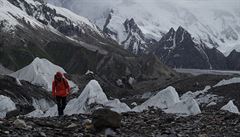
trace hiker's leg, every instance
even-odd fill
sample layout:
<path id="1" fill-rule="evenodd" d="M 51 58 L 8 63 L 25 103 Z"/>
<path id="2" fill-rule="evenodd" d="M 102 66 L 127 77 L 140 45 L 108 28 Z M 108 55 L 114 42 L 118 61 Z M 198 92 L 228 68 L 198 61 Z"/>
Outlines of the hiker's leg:
<path id="1" fill-rule="evenodd" d="M 66 97 L 62 97 L 62 111 L 64 115 L 64 110 L 66 106 Z"/>
<path id="2" fill-rule="evenodd" d="M 59 116 L 62 116 L 63 114 L 63 102 L 62 97 L 60 97 L 60 101 L 59 112 Z"/>
<path id="3" fill-rule="evenodd" d="M 59 117 L 61 114 L 61 108 L 62 106 L 61 103 L 62 105 L 61 101 L 61 97 L 57 96 L 56 97 L 57 104 L 58 112 Z"/>

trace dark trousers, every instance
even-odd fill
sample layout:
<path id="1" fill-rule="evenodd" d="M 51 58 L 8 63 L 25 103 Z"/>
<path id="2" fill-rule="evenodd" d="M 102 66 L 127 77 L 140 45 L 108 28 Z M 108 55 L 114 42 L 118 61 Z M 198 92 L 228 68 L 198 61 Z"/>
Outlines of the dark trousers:
<path id="1" fill-rule="evenodd" d="M 66 97 L 56 96 L 57 105 L 58 109 L 58 115 L 60 116 L 64 115 L 64 110 L 66 106 Z"/>

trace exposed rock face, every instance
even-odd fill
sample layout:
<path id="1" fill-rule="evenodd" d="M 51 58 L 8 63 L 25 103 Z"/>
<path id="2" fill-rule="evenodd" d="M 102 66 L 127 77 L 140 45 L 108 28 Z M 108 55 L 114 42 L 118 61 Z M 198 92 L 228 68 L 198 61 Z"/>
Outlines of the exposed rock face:
<path id="1" fill-rule="evenodd" d="M 234 70 L 239 70 L 240 68 L 240 52 L 238 52 L 235 50 L 233 50 L 229 55 L 227 58 L 228 59 L 228 63 L 229 69 Z"/>
<path id="2" fill-rule="evenodd" d="M 176 32 L 172 27 L 169 31 L 159 42 L 154 52 L 164 63 L 172 67 L 177 68 L 187 68 L 208 69 L 227 69 L 227 62 L 225 56 L 219 51 L 215 48 L 211 49 L 207 47 L 204 43 L 200 43 L 200 44 L 195 43 L 190 33 L 188 33 L 185 29 L 180 26 Z"/>
<path id="3" fill-rule="evenodd" d="M 106 19 L 105 25 L 103 27 L 103 32 L 107 35 L 115 40 L 126 49 L 131 52 L 135 54 L 141 55 L 149 52 L 148 49 L 150 47 L 148 47 L 151 43 L 152 39 L 149 39 L 145 37 L 138 25 L 133 18 L 129 19 L 126 19 L 123 23 L 122 21 L 121 27 L 124 28 L 122 33 L 115 32 L 115 30 L 112 30 L 110 25 L 109 27 L 110 22 L 111 24 L 112 19 L 112 15 L 114 12 L 112 9 Z"/>
<path id="4" fill-rule="evenodd" d="M 92 115 L 93 118 L 92 119 L 93 124 L 96 129 L 112 128 L 117 129 L 115 128 L 120 128 L 121 124 L 121 119 L 122 119 L 120 114 L 116 112 L 112 111 L 108 109 L 99 109 L 95 111 L 94 111 Z"/>
<path id="5" fill-rule="evenodd" d="M 127 34 L 127 38 L 123 41 L 120 43 L 124 45 L 124 48 L 129 50 L 130 52 L 141 55 L 142 54 L 146 52 L 146 48 L 147 48 L 148 41 L 144 36 L 144 35 L 141 30 L 135 22 L 135 21 L 132 17 L 130 20 L 128 19 L 123 23 L 125 30 Z"/>

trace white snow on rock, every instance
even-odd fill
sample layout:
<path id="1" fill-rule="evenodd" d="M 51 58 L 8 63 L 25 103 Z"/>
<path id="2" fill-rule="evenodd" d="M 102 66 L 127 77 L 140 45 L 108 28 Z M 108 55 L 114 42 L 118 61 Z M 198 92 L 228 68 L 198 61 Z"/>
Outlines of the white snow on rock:
<path id="1" fill-rule="evenodd" d="M 36 110 L 26 115 L 28 117 L 43 117 L 44 113 L 42 110 L 36 109 Z"/>
<path id="2" fill-rule="evenodd" d="M 178 93 L 176 92 L 175 88 L 171 87 L 169 87 L 159 92 L 154 96 L 149 99 L 142 104 L 133 108 L 133 111 L 140 112 L 144 110 L 148 109 L 148 107 L 152 107 L 159 108 L 166 112 L 167 113 L 174 113 L 182 115 L 194 115 L 200 113 L 201 113 L 201 111 L 198 104 L 196 100 L 191 97 L 183 98 L 185 99 L 181 100 L 180 101 Z"/>
<path id="3" fill-rule="evenodd" d="M 137 104 L 138 103 L 135 102 L 131 103 L 131 106 L 137 106 Z"/>
<path id="4" fill-rule="evenodd" d="M 141 99 L 148 99 L 153 96 L 153 93 L 151 92 L 148 92 L 144 93 L 141 97 Z"/>
<path id="5" fill-rule="evenodd" d="M 91 80 L 84 89 L 80 96 L 75 100 L 74 101 L 69 103 L 66 108 L 65 111 L 66 113 L 71 115 L 71 114 L 88 113 L 89 109 L 90 109 L 89 106 L 90 105 L 94 103 L 99 104 L 103 104 L 107 102 L 108 102 L 107 96 L 106 96 L 98 82 L 95 80 Z"/>
<path id="6" fill-rule="evenodd" d="M 19 79 L 17 77 L 16 79 L 17 85 L 22 86 L 22 85 Z"/>
<path id="7" fill-rule="evenodd" d="M 119 113 L 131 111 L 131 110 L 127 104 L 123 103 L 120 102 L 119 99 L 113 99 L 115 100 L 110 100 L 107 102 L 103 104 L 105 105 L 103 106 L 108 107 L 112 110 Z"/>
<path id="8" fill-rule="evenodd" d="M 49 108 L 48 112 L 47 110 L 46 113 L 43 114 L 42 117 L 51 117 L 59 115 L 58 114 L 57 109 L 57 105 L 52 106 L 54 107 Z M 33 116 L 36 117 L 37 117 L 37 115 Z"/>
<path id="9" fill-rule="evenodd" d="M 54 102 L 52 101 L 48 101 L 45 99 L 34 99 L 33 97 L 32 101 L 33 99 L 33 103 L 32 104 L 36 110 L 40 110 L 44 112 L 46 111 L 53 106 L 54 106 Z"/>
<path id="10" fill-rule="evenodd" d="M 20 80 L 24 80 L 28 81 L 33 84 L 41 86 L 45 89 L 49 91 L 53 90 L 52 89 L 52 81 L 54 80 L 54 76 L 56 73 L 57 72 L 66 73 L 64 69 L 52 63 L 46 59 L 41 59 L 37 57 L 37 58 L 34 59 L 32 63 L 25 67 L 9 75 L 11 76 L 19 79 Z M 78 88 L 73 82 L 69 81 L 68 81 L 70 86 L 73 90 L 74 91 L 78 90 Z"/>
<path id="11" fill-rule="evenodd" d="M 187 100 L 184 100 L 178 103 L 177 103 L 173 106 L 165 110 L 163 110 L 167 113 L 172 113 L 184 115 L 195 115 L 201 113 L 201 111 L 198 104 L 196 100 L 192 98 L 188 98 Z"/>
<path id="12" fill-rule="evenodd" d="M 148 109 L 148 107 L 153 106 L 157 108 L 164 109 L 168 108 L 180 102 L 178 93 L 176 91 L 173 87 L 169 87 L 159 92 L 154 96 L 152 97 L 142 104 L 138 106 L 137 106 L 132 110 L 137 111 L 139 112 L 142 111 L 146 109 Z"/>
<path id="13" fill-rule="evenodd" d="M 85 75 L 89 75 L 89 74 L 93 75 L 95 73 L 93 71 L 89 70 L 85 73 Z"/>
<path id="14" fill-rule="evenodd" d="M 201 90 L 194 92 L 189 91 L 184 94 L 180 97 L 181 100 L 185 100 L 189 98 L 192 98 L 196 100 L 199 105 L 203 104 L 205 105 L 210 103 L 211 102 L 217 102 L 221 100 L 223 98 L 221 97 L 220 96 L 208 93 L 208 90 L 212 88 L 210 86 L 206 86 L 204 90 Z"/>
<path id="15" fill-rule="evenodd" d="M 1 95 L 0 96 L 0 118 L 4 118 L 6 116 L 7 112 L 12 111 L 16 109 L 15 103 L 8 97 Z"/>
<path id="16" fill-rule="evenodd" d="M 108 108 L 119 113 L 130 111 L 132 110 L 124 103 L 121 103 L 118 99 L 112 100 L 108 100 L 107 96 L 106 96 L 98 82 L 95 80 L 91 80 L 86 86 L 78 98 L 75 98 L 69 101 L 64 111 L 65 114 L 68 115 L 77 114 L 84 113 L 82 114 L 87 114 L 96 109 L 106 107 L 104 108 Z M 44 117 L 48 117 L 48 116 L 52 117 L 53 116 L 57 116 L 57 105 L 54 105 L 54 106 L 48 109 L 42 116 Z M 34 114 L 37 118 L 39 115 L 39 113 L 31 113 Z M 93 107 L 90 106 L 94 105 L 93 106 Z"/>
<path id="17" fill-rule="evenodd" d="M 239 114 L 239 110 L 238 109 L 234 104 L 232 100 L 230 100 L 226 105 L 221 108 L 221 110 L 225 110 L 231 112 L 231 113 L 235 113 Z"/>
<path id="18" fill-rule="evenodd" d="M 76 99 L 74 99 L 68 103 L 68 104 L 65 110 L 65 113 L 69 115 L 73 114 L 86 113 L 90 113 L 92 108 L 90 108 L 90 105 L 93 104 L 99 104 L 105 107 L 109 108 L 114 111 L 121 113 L 122 112 L 126 112 L 131 110 L 125 103 L 121 103 L 118 99 L 112 100 L 108 100 L 108 99 L 100 85 L 96 80 L 91 80 L 84 89 L 80 96 Z"/>
<path id="19" fill-rule="evenodd" d="M 216 84 L 214 87 L 222 86 L 231 84 L 236 83 L 240 83 L 240 77 L 236 77 L 234 78 L 233 78 L 226 80 L 225 79 Z"/>
<path id="20" fill-rule="evenodd" d="M 217 105 L 217 103 L 215 102 L 211 102 L 206 106 L 208 107 Z"/>

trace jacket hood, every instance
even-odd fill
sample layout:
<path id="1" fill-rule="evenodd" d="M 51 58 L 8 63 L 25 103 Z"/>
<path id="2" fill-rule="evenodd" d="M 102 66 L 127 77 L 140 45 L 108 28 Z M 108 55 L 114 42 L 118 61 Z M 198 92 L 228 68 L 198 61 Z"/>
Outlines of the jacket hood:
<path id="1" fill-rule="evenodd" d="M 59 78 L 62 78 L 63 76 L 64 75 L 60 72 L 57 72 L 55 76 Z"/>

